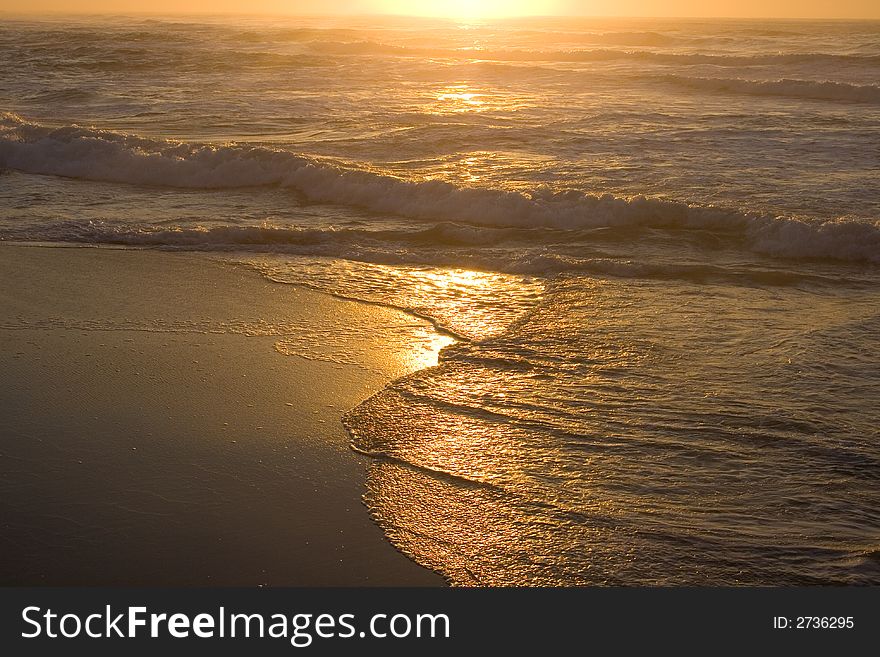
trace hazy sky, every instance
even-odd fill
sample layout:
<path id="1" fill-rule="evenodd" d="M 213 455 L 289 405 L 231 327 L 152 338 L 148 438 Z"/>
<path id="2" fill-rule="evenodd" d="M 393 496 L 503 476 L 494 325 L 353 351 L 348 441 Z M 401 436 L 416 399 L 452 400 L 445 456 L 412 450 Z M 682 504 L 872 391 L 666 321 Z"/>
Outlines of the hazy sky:
<path id="1" fill-rule="evenodd" d="M 385 13 L 439 15 L 452 17 L 500 15 L 571 14 L 594 16 L 683 16 L 880 18 L 880 0 L 747 0 L 148 0 L 6 0 L 0 0 L 0 10 L 19 12 L 52 11 L 77 12 L 94 12 L 211 13 L 239 12 L 244 13 Z"/>

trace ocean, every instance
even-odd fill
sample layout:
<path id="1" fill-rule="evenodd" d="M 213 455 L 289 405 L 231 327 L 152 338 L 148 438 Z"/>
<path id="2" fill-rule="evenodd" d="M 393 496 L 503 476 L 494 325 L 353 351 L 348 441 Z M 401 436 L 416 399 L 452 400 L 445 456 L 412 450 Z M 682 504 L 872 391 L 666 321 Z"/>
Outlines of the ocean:
<path id="1" fill-rule="evenodd" d="M 439 337 L 424 368 L 393 383 L 344 416 L 354 449 L 371 456 L 365 501 L 372 516 L 398 550 L 457 585 L 755 585 L 880 584 L 880 22 L 545 19 L 462 23 L 398 18 L 5 18 L 0 28 L 0 241 L 199 252 L 287 284 L 305 286 L 349 299 L 391 306 L 433 322 Z"/>

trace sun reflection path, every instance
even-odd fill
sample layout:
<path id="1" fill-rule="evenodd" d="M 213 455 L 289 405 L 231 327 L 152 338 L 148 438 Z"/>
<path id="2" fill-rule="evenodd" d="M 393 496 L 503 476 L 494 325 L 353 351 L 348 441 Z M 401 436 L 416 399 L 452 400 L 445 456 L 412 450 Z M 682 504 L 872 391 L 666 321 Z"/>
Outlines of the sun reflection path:
<path id="1" fill-rule="evenodd" d="M 437 95 L 438 108 L 440 112 L 460 112 L 479 111 L 486 108 L 485 94 L 472 90 L 466 84 L 454 84 L 442 88 Z"/>
<path id="2" fill-rule="evenodd" d="M 500 334 L 516 319 L 533 305 L 543 289 L 539 283 L 497 273 L 465 269 L 431 269 L 433 270 L 411 272 L 411 298 L 418 301 L 418 308 L 420 312 L 430 316 L 460 336 L 478 340 Z"/>
<path id="3" fill-rule="evenodd" d="M 426 327 L 417 333 L 412 349 L 403 353 L 402 358 L 402 368 L 408 371 L 414 372 L 438 365 L 439 354 L 442 349 L 454 343 L 455 339 L 448 335 L 436 332 Z"/>
<path id="4" fill-rule="evenodd" d="M 478 86 L 462 82 L 451 82 L 438 87 L 425 96 L 420 111 L 436 117 L 465 114 L 486 115 L 487 119 L 509 118 L 538 105 L 539 101 L 530 90 L 516 89 L 509 86 Z M 474 51 L 474 62 L 480 62 L 478 51 Z"/>
<path id="5" fill-rule="evenodd" d="M 361 366 L 397 377 L 437 365 L 439 352 L 460 338 L 466 341 L 479 341 L 499 335 L 536 306 L 544 291 L 544 279 L 471 269 L 418 266 L 395 266 L 331 258 L 281 257 L 274 255 L 250 255 L 233 261 L 256 270 L 271 281 L 298 285 L 356 301 L 366 302 L 381 326 L 380 330 L 371 329 L 372 323 L 361 327 L 347 315 L 325 315 L 328 325 L 319 330 L 300 330 L 296 327 L 273 334 L 280 336 L 275 347 L 279 352 L 308 358 Z M 452 227 L 453 235 L 440 238 L 461 240 L 460 227 Z"/>

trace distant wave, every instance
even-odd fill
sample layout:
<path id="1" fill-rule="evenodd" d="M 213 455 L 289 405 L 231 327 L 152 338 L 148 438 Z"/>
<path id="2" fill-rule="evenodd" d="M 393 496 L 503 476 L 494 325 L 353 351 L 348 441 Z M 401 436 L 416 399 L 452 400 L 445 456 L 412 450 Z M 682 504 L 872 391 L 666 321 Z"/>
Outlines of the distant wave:
<path id="1" fill-rule="evenodd" d="M 234 39 L 238 41 L 260 43 L 272 43 L 280 41 L 295 42 L 320 40 L 345 39 L 356 39 L 361 34 L 360 30 L 345 28 L 334 28 L 297 27 L 293 28 L 281 28 L 273 30 L 249 30 L 235 34 Z"/>
<path id="2" fill-rule="evenodd" d="M 632 31 L 630 32 L 609 32 L 591 35 L 584 35 L 583 39 L 601 43 L 621 45 L 640 46 L 665 46 L 681 42 L 684 39 L 652 31 Z"/>
<path id="3" fill-rule="evenodd" d="M 774 52 L 746 54 L 711 52 L 685 52 L 666 49 L 669 37 L 652 33 L 613 33 L 589 36 L 590 40 L 581 47 L 565 48 L 485 48 L 394 44 L 365 38 L 355 33 L 331 32 L 324 34 L 307 30 L 297 30 L 290 49 L 279 53 L 271 40 L 256 48 L 245 39 L 220 43 L 216 48 L 185 40 L 156 43 L 146 39 L 104 38 L 93 34 L 74 38 L 69 35 L 52 33 L 37 45 L 12 44 L 14 58 L 35 67 L 91 68 L 105 70 L 160 70 L 191 71 L 234 70 L 244 67 L 265 68 L 315 66 L 331 66 L 349 57 L 366 56 L 382 56 L 431 60 L 508 62 L 516 64 L 630 62 L 673 66 L 705 65 L 724 68 L 762 66 L 880 67 L 880 55 L 813 52 Z"/>
<path id="4" fill-rule="evenodd" d="M 375 172 L 343 166 L 281 150 L 241 145 L 202 145 L 173 142 L 75 126 L 52 128 L 25 121 L 8 113 L 0 118 L 0 168 L 91 180 L 175 188 L 216 189 L 262 186 L 278 186 L 295 190 L 311 202 L 354 206 L 378 213 L 407 217 L 415 220 L 452 222 L 480 227 L 567 230 L 631 226 L 725 231 L 739 235 L 757 252 L 782 256 L 880 262 L 880 223 L 849 220 L 810 221 L 643 197 L 624 199 L 607 194 L 599 196 L 574 190 L 556 191 L 542 189 L 524 193 L 489 188 L 463 187 L 437 180 L 409 181 Z"/>
<path id="5" fill-rule="evenodd" d="M 857 84 L 827 80 L 811 80 L 787 78 L 764 80 L 738 78 L 693 76 L 664 73 L 653 70 L 630 74 L 626 78 L 618 71 L 604 73 L 591 71 L 591 79 L 620 84 L 628 82 L 653 84 L 662 83 L 685 89 L 715 93 L 723 93 L 775 97 L 785 97 L 812 100 L 874 104 L 880 104 L 880 84 Z M 580 70 L 561 70 L 548 63 L 544 66 L 533 64 L 524 67 L 522 63 L 487 61 L 463 62 L 458 65 L 486 73 L 496 72 L 500 75 L 514 75 L 520 80 L 526 75 L 583 76 L 584 72 Z"/>
<path id="6" fill-rule="evenodd" d="M 28 53 L 17 53 L 17 60 L 34 68 L 73 69 L 122 72 L 135 71 L 218 72 L 240 70 L 244 68 L 289 70 L 297 68 L 331 66 L 333 62 L 317 54 L 288 53 L 254 50 L 209 49 L 193 47 L 180 47 L 156 49 L 144 44 L 140 47 L 129 44 L 122 46 L 110 46 L 94 43 L 70 49 L 70 56 L 53 52 L 51 57 L 46 56 L 44 47 Z"/>
<path id="7" fill-rule="evenodd" d="M 555 41 L 559 41 L 639 46 L 664 46 L 683 42 L 704 41 L 705 37 L 693 37 L 673 36 L 654 31 L 582 32 L 553 31 L 549 33 L 542 31 L 524 32 L 524 34 L 538 35 L 545 38 L 549 36 Z M 239 33 L 234 36 L 235 40 L 246 42 L 274 42 L 278 41 L 299 42 L 320 41 L 337 42 L 364 40 L 364 31 L 344 28 L 319 28 L 302 27 L 285 29 L 258 31 L 248 31 Z"/>
<path id="8" fill-rule="evenodd" d="M 341 55 L 360 55 L 369 54 L 407 56 L 412 57 L 465 58 L 498 61 L 542 61 L 575 62 L 607 61 L 620 59 L 675 64 L 704 64 L 722 66 L 776 65 L 781 64 L 841 64 L 880 65 L 880 55 L 864 55 L 809 52 L 772 53 L 743 55 L 731 54 L 666 52 L 653 50 L 625 50 L 613 48 L 572 49 L 564 50 L 509 50 L 469 48 L 434 48 L 403 46 L 368 40 L 344 41 L 315 40 L 305 44 L 310 50 L 324 54 Z"/>
<path id="9" fill-rule="evenodd" d="M 658 76 L 658 78 L 677 85 L 694 89 L 765 96 L 777 96 L 807 99 L 844 101 L 880 104 L 880 85 L 861 85 L 830 81 L 816 81 L 792 79 L 785 79 L 765 81 L 758 80 L 671 76 Z"/>

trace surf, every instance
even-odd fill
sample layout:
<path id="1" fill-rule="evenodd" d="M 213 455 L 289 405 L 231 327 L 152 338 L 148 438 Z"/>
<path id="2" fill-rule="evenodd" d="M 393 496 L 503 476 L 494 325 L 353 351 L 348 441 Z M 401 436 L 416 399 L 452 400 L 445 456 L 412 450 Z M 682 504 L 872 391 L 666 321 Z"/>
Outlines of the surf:
<path id="1" fill-rule="evenodd" d="M 845 217 L 826 220 L 782 216 L 640 196 L 626 198 L 571 189 L 538 188 L 528 192 L 460 185 L 438 180 L 409 180 L 360 167 L 355 163 L 341 163 L 270 147 L 232 144 L 196 144 L 152 138 L 72 125 L 55 128 L 30 122 L 7 113 L 0 120 L 0 167 L 32 174 L 61 176 L 86 180 L 183 189 L 217 190 L 272 186 L 292 190 L 302 195 L 308 202 L 349 206 L 417 221 L 445 221 L 492 228 L 544 228 L 558 230 L 633 227 L 722 231 L 740 236 L 754 252 L 791 258 L 825 258 L 846 261 L 880 263 L 880 222 L 852 220 Z"/>

